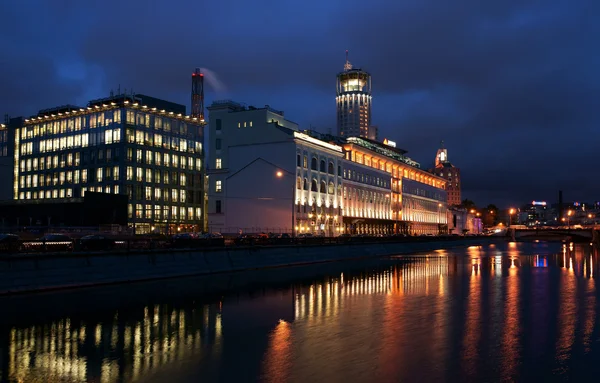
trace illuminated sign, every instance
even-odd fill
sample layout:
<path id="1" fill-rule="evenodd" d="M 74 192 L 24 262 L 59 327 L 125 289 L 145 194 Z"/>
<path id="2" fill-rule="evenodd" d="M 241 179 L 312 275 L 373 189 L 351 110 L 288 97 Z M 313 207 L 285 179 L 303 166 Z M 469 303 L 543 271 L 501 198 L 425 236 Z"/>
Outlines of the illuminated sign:
<path id="1" fill-rule="evenodd" d="M 396 143 L 393 141 L 386 139 L 384 139 L 383 144 L 387 145 L 391 147 L 396 147 Z"/>
<path id="2" fill-rule="evenodd" d="M 532 205 L 537 206 L 545 206 L 548 204 L 544 201 L 532 201 Z"/>

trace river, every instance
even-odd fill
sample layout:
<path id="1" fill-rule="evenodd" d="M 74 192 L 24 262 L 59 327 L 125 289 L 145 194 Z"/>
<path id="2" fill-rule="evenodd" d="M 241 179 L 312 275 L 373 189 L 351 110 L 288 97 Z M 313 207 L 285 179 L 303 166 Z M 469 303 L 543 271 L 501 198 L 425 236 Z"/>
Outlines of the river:
<path id="1" fill-rule="evenodd" d="M 434 382 L 507 381 L 594 381 L 600 374 L 600 297 L 595 283 L 598 271 L 598 250 L 588 244 L 520 243 L 513 242 L 366 261 L 344 262 L 68 291 L 0 298 L 0 376 L 3 382 L 315 382 L 389 382 L 412 381 Z"/>

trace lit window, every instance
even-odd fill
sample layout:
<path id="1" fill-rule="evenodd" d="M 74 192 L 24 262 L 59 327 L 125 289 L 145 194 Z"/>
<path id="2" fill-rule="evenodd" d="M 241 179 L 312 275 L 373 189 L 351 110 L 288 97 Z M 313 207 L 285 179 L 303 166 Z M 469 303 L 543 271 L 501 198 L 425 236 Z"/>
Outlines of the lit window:
<path id="1" fill-rule="evenodd" d="M 221 169 L 222 165 L 222 160 L 221 158 L 217 158 L 216 160 L 216 164 L 215 165 L 216 169 Z"/>
<path id="2" fill-rule="evenodd" d="M 221 192 L 222 190 L 222 182 L 221 180 L 217 180 L 215 184 L 215 191 L 217 192 Z"/>

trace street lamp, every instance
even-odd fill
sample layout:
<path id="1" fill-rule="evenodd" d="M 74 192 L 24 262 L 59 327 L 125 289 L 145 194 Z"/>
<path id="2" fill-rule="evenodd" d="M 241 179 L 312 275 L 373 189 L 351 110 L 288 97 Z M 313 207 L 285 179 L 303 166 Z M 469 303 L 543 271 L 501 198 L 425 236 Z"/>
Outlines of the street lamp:
<path id="1" fill-rule="evenodd" d="M 510 227 L 512 222 L 512 215 L 513 215 L 515 211 L 512 207 L 509 211 L 509 222 L 508 227 Z"/>
<path id="2" fill-rule="evenodd" d="M 295 206 L 295 199 L 296 189 L 297 185 L 295 180 L 293 180 L 292 197 L 291 202 L 291 210 L 292 208 L 291 215 L 292 219 L 291 234 L 291 238 L 295 237 Z M 284 174 L 281 170 L 277 170 L 274 175 L 278 178 L 283 178 Z"/>
<path id="3" fill-rule="evenodd" d="M 568 210 L 567 215 L 567 227 L 568 225 L 567 229 L 570 229 L 570 217 L 573 213 L 573 211 L 572 210 Z"/>

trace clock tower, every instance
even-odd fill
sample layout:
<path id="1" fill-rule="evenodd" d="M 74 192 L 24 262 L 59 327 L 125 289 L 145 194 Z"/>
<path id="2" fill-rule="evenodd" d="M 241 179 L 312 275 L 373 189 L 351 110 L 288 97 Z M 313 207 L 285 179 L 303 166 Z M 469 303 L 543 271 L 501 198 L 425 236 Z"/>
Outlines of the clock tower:
<path id="1" fill-rule="evenodd" d="M 442 139 L 440 147 L 437 152 L 435 160 L 435 167 L 441 166 L 443 163 L 448 162 L 447 149 L 444 148 L 444 142 Z"/>
<path id="2" fill-rule="evenodd" d="M 448 154 L 443 141 L 441 141 L 440 147 L 437 151 L 434 168 L 429 170 L 432 173 L 447 180 L 447 184 L 446 188 L 447 194 L 447 201 L 449 206 L 457 205 L 461 205 L 461 182 L 460 169 L 454 166 L 448 159 Z"/>

